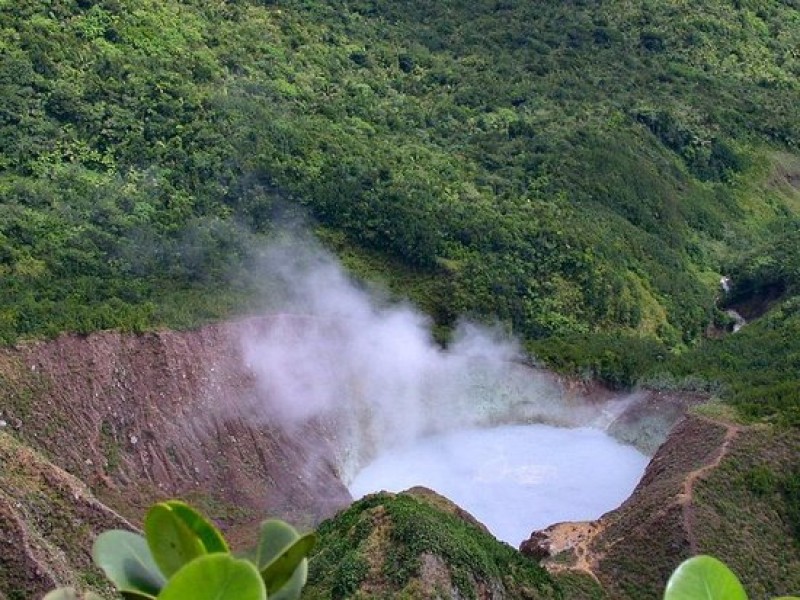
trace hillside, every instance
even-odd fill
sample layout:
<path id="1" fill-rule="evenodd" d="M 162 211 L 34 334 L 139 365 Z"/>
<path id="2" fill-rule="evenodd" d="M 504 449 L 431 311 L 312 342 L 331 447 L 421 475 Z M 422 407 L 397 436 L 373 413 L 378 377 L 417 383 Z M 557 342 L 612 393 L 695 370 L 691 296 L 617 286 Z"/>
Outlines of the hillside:
<path id="1" fill-rule="evenodd" d="M 155 498 L 188 497 L 198 504 L 212 506 L 219 517 L 240 523 L 272 513 L 309 527 L 349 503 L 350 497 L 334 470 L 331 441 L 337 433 L 311 422 L 301 431 L 283 431 L 267 412 L 253 373 L 246 365 L 240 345 L 240 332 L 269 326 L 269 319 L 214 326 L 190 333 L 159 332 L 139 336 L 114 333 L 97 334 L 86 338 L 65 335 L 51 342 L 25 345 L 19 348 L 0 350 L 0 392 L 3 398 L 3 429 L 89 485 L 100 499 L 135 522 Z M 313 439 L 313 444 L 304 444 L 305 437 Z"/>
<path id="2" fill-rule="evenodd" d="M 670 344 L 696 339 L 710 317 L 717 275 L 770 224 L 797 211 L 798 140 L 797 9 L 779 2 L 728 9 L 716 1 L 686 7 L 671 3 L 537 6 L 516 2 L 442 3 L 335 3 L 198 3 L 60 2 L 49 8 L 32 0 L 0 6 L 3 32 L 3 199 L 4 338 L 118 326 L 187 325 L 244 307 L 254 284 L 245 271 L 253 234 L 270 234 L 280 214 L 309 214 L 357 271 L 386 270 L 444 325 L 462 313 L 498 318 L 524 337 L 622 327 L 653 335 Z"/>
<path id="3" fill-rule="evenodd" d="M 238 546 L 253 542 L 253 526 L 269 515 L 280 516 L 307 530 L 347 505 L 352 499 L 336 473 L 333 450 L 338 432 L 317 422 L 292 433 L 281 429 L 264 409 L 253 375 L 246 366 L 239 343 L 241 332 L 267 327 L 270 321 L 251 321 L 210 327 L 190 333 L 159 332 L 134 336 L 108 332 L 85 337 L 63 336 L 53 341 L 0 350 L 0 526 L 0 598 L 15 600 L 37 597 L 57 585 L 97 586 L 103 578 L 91 565 L 91 546 L 94 536 L 107 528 L 133 528 L 153 501 L 181 496 L 209 514 Z"/>
<path id="4" fill-rule="evenodd" d="M 685 558 L 702 553 L 717 555 L 739 574 L 751 597 L 777 597 L 800 588 L 796 567 L 800 558 L 796 501 L 797 472 L 794 462 L 800 439 L 795 430 L 778 432 L 762 426 L 745 426 L 694 415 L 676 426 L 666 443 L 656 453 L 638 486 L 622 506 L 591 523 L 559 524 L 545 530 L 534 546 L 545 546 L 546 564 L 555 572 L 591 573 L 611 598 L 659 598 L 678 556 Z"/>
<path id="5" fill-rule="evenodd" d="M 21 469 L 13 478 L 0 468 L 0 529 L 27 548 L 23 558 L 0 555 L 0 597 L 25 597 L 56 580 L 95 583 L 85 557 L 60 547 L 65 536 L 85 542 L 96 529 L 125 518 L 135 523 L 152 499 L 180 494 L 211 510 L 240 536 L 266 511 L 312 525 L 350 500 L 329 462 L 304 479 L 294 471 L 295 460 L 321 453 L 270 427 L 255 428 L 228 402 L 255 394 L 233 339 L 241 318 L 273 306 L 283 284 L 264 268 L 264 250 L 273 240 L 310 233 L 340 260 L 355 281 L 422 308 L 444 346 L 462 318 L 489 323 L 519 339 L 533 362 L 582 381 L 599 380 L 613 388 L 719 400 L 682 426 L 691 431 L 662 447 L 666 471 L 655 461 L 637 495 L 609 517 L 581 560 L 594 560 L 601 591 L 586 575 L 558 572 L 570 553 L 545 560 L 554 574 L 519 566 L 520 579 L 498 580 L 498 570 L 517 569 L 519 557 L 455 527 L 447 532 L 475 551 L 472 578 L 440 548 L 461 548 L 437 537 L 438 548 L 404 548 L 409 567 L 393 579 L 365 580 L 365 590 L 420 592 L 418 565 L 427 565 L 446 589 L 525 597 L 590 597 L 653 594 L 673 562 L 696 549 L 717 553 L 736 567 L 756 594 L 797 592 L 797 582 L 775 562 L 797 565 L 797 475 L 792 466 L 800 414 L 800 7 L 795 0 L 664 0 L 540 3 L 506 0 L 391 2 L 387 0 L 0 0 L 0 435 L 0 456 Z M 376 544 L 407 524 L 438 519 L 419 498 L 401 496 L 370 501 L 322 527 L 333 538 L 353 524 L 364 543 L 377 513 L 390 515 L 371 540 Z M 690 531 L 678 498 L 688 476 L 714 463 L 697 478 Z M 305 433 L 326 449 L 335 436 L 319 423 Z M 336 573 L 317 573 L 311 593 L 327 595 Z M 62 510 L 69 525 L 63 532 L 40 515 Z M 738 311 L 749 323 L 733 335 L 728 308 Z M 743 532 L 753 553 L 733 553 Z M 694 439 L 697 454 L 681 454 L 680 443 Z M 720 277 L 731 276 L 731 292 L 721 292 Z M 68 495 L 87 499 L 69 506 Z"/>
<path id="6" fill-rule="evenodd" d="M 377 281 L 417 303 L 433 317 L 441 340 L 460 316 L 493 321 L 534 343 L 533 350 L 556 366 L 595 374 L 616 385 L 630 385 L 649 369 L 643 362 L 697 341 L 709 323 L 727 324 L 714 305 L 720 274 L 743 274 L 754 267 L 749 251 L 761 246 L 768 262 L 779 230 L 796 231 L 800 205 L 798 11 L 791 3 L 670 2 L 537 5 L 519 2 L 437 3 L 342 2 L 240 2 L 214 6 L 199 2 L 25 2 L 2 4 L 0 206 L 1 340 L 112 328 L 140 331 L 159 325 L 183 328 L 255 309 L 271 286 L 257 270 L 259 247 L 289 224 L 304 220 L 358 277 Z"/>
<path id="7" fill-rule="evenodd" d="M 132 524 L 98 501 L 81 481 L 49 462 L 43 457 L 4 432 L 0 432 L 0 458 L 5 470 L 0 481 L 0 534 L 3 543 L 0 547 L 0 598 L 9 599 L 40 597 L 58 585 L 70 585 L 80 587 L 94 586 L 106 590 L 102 582 L 102 573 L 92 565 L 88 551 L 98 531 L 114 528 L 131 528 Z"/>

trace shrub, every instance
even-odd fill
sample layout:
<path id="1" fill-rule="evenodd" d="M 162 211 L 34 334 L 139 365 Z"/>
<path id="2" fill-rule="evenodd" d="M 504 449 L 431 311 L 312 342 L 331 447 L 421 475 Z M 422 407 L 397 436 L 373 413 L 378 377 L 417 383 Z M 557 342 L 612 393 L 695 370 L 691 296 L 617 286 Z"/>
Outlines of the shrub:
<path id="1" fill-rule="evenodd" d="M 156 504 L 147 513 L 144 524 L 145 536 L 122 530 L 112 530 L 102 533 L 94 543 L 93 559 L 123 596 L 140 600 L 156 599 L 161 600 L 264 600 L 268 597 L 283 600 L 296 600 L 307 578 L 307 556 L 315 544 L 315 534 L 301 535 L 284 521 L 268 520 L 262 523 L 257 547 L 240 555 L 232 554 L 222 534 L 199 513 L 185 503 L 173 500 Z M 99 596 L 90 592 L 82 596 L 71 588 L 61 588 L 47 594 L 46 600 L 98 600 Z"/>

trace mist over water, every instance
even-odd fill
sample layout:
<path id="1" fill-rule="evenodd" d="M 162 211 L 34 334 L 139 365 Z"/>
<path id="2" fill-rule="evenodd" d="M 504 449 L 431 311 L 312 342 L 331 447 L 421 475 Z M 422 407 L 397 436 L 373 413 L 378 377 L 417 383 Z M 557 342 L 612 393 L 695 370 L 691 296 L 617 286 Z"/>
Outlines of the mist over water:
<path id="1" fill-rule="evenodd" d="M 355 498 L 380 490 L 399 492 L 419 484 L 433 489 L 468 511 L 500 539 L 516 546 L 529 537 L 532 531 L 562 521 L 591 520 L 620 505 L 634 489 L 649 459 L 630 446 L 621 444 L 600 430 L 592 428 L 561 428 L 539 424 L 501 426 L 488 429 L 467 429 L 421 439 L 411 445 L 395 449 L 379 456 L 356 475 L 348 489 Z"/>
<path id="2" fill-rule="evenodd" d="M 499 428 L 490 435 L 485 429 L 502 425 L 544 423 L 569 427 L 606 427 L 631 401 L 629 397 L 594 405 L 569 394 L 554 375 L 522 365 L 517 344 L 495 331 L 468 324 L 462 325 L 446 350 L 432 341 L 429 320 L 407 304 L 392 303 L 354 283 L 334 260 L 307 239 L 293 238 L 266 250 L 261 268 L 267 282 L 268 314 L 261 325 L 250 328 L 242 338 L 243 356 L 260 390 L 254 417 L 292 433 L 311 423 L 321 424 L 329 434 L 336 456 L 332 457 L 341 478 L 354 494 L 381 489 L 380 478 L 360 487 L 371 475 L 362 469 L 377 457 L 383 457 L 369 468 L 382 475 L 403 473 L 400 456 L 384 458 L 389 451 L 424 452 L 426 444 L 440 444 L 449 458 L 435 466 L 428 457 L 429 471 L 414 467 L 402 484 L 387 481 L 387 489 L 426 484 L 458 502 L 458 485 L 485 491 L 487 511 L 464 504 L 481 519 L 491 522 L 490 512 L 509 513 L 512 505 L 534 504 L 525 494 L 537 494 L 545 487 L 563 489 L 559 504 L 583 504 L 585 494 L 598 496 L 597 490 L 570 487 L 593 476 L 625 479 L 620 492 L 602 511 L 617 505 L 629 492 L 644 467 L 641 455 L 634 477 L 602 445 L 600 431 L 536 428 Z M 550 524 L 556 515 L 541 507 L 526 534 L 538 523 Z M 520 536 L 510 526 L 498 525 L 498 536 L 511 540 Z M 503 472 L 516 487 L 500 490 L 498 477 Z M 516 463 L 513 456 L 533 455 L 532 462 Z M 492 505 L 491 497 L 506 498 L 505 508 Z M 420 476 L 435 473 L 438 479 L 426 483 Z M 478 465 L 482 472 L 469 471 L 469 465 Z M 589 438 L 597 445 L 586 451 Z M 575 518 L 599 517 L 582 513 Z"/>

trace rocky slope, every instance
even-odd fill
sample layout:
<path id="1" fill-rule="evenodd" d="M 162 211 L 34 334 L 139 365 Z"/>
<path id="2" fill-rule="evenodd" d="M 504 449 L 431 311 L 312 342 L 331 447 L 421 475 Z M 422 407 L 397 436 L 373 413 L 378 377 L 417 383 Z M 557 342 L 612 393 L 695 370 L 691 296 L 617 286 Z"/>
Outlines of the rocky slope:
<path id="1" fill-rule="evenodd" d="M 132 524 L 96 499 L 88 488 L 80 480 L 54 465 L 39 454 L 17 441 L 13 436 L 0 432 L 0 463 L 3 467 L 0 483 L 0 598 L 5 599 L 39 597 L 57 585 L 84 586 L 101 582 L 101 575 L 91 564 L 90 550 L 95 532 L 113 528 L 133 529 Z"/>
<path id="2" fill-rule="evenodd" d="M 800 590 L 800 548 L 792 531 L 791 503 L 775 473 L 789 474 L 796 469 L 793 462 L 800 448 L 800 433 L 789 429 L 776 430 L 768 426 L 743 426 L 691 415 L 679 423 L 652 459 L 641 481 L 629 499 L 619 508 L 592 522 L 556 524 L 531 536 L 522 546 L 522 552 L 542 562 L 553 572 L 571 571 L 591 576 L 614 598 L 658 598 L 671 572 L 681 560 L 695 554 L 710 553 L 726 561 L 739 574 L 748 590 L 756 597 L 784 595 Z"/>
<path id="3" fill-rule="evenodd" d="M 199 504 L 219 523 L 231 525 L 252 523 L 266 515 L 277 515 L 307 527 L 332 514 L 351 500 L 335 471 L 325 447 L 329 432 L 320 424 L 306 425 L 307 431 L 291 436 L 273 426 L 259 404 L 259 391 L 242 357 L 238 339 L 243 328 L 259 327 L 257 322 L 240 322 L 189 333 L 161 332 L 136 335 L 101 333 L 86 337 L 64 336 L 50 342 L 32 343 L 0 351 L 0 391 L 4 428 L 91 487 L 100 498 L 129 518 L 136 519 L 155 498 L 182 496 Z"/>
<path id="4" fill-rule="evenodd" d="M 303 528 L 312 527 L 351 502 L 340 477 L 343 430 L 319 420 L 287 430 L 271 414 L 241 341 L 244 336 L 268 332 L 278 318 L 289 333 L 306 325 L 303 317 L 280 316 L 210 326 L 194 332 L 165 331 L 136 335 L 109 332 L 24 344 L 0 352 L 0 592 L 10 599 L 35 596 L 55 584 L 97 585 L 102 579 L 90 566 L 91 539 L 99 530 L 138 523 L 144 509 L 158 498 L 182 497 L 199 506 L 237 542 L 245 542 L 254 523 L 268 515 L 280 516 Z M 594 597 L 602 587 L 613 597 L 648 597 L 656 595 L 671 568 L 691 552 L 711 551 L 752 572 L 747 552 L 741 561 L 729 549 L 729 541 L 758 523 L 770 534 L 755 530 L 746 539 L 753 549 L 791 564 L 800 563 L 782 508 L 780 486 L 756 499 L 748 472 L 761 469 L 788 470 L 800 444 L 793 432 L 729 426 L 706 418 L 691 417 L 681 422 L 656 454 L 638 488 L 625 504 L 593 524 L 562 524 L 535 535 L 533 555 L 554 554 L 545 562 L 557 577 L 533 595 L 545 597 L 561 589 L 569 597 Z M 442 539 L 415 558 L 413 544 L 404 550 L 410 565 L 422 565 L 438 578 L 440 591 L 418 587 L 427 578 L 404 570 L 404 580 L 387 579 L 380 569 L 364 573 L 357 588 L 399 592 L 410 585 L 420 597 L 466 586 L 492 598 L 525 593 L 525 586 L 492 574 L 504 564 L 520 564 L 493 545 L 485 531 L 471 521 L 455 542 Z M 649 392 L 630 396 L 616 406 L 608 431 L 643 448 L 654 448 L 694 399 Z M 553 379 L 548 389 L 571 406 L 601 413 L 610 395 L 602 389 Z M 413 497 L 427 506 L 419 516 L 401 501 L 390 531 L 401 522 L 436 521 L 439 513 L 465 516 L 446 502 L 418 491 Z M 380 547 L 388 558 L 395 554 L 381 530 L 369 535 L 370 528 L 387 524 L 371 513 L 391 510 L 391 499 L 355 511 L 370 552 Z M 499 557 L 483 579 L 464 580 L 470 565 L 451 565 L 446 549 L 457 555 L 461 546 Z M 770 584 L 765 579 L 778 568 L 750 573 L 749 583 L 758 589 L 790 591 L 800 585 L 786 572 Z M 321 597 L 330 592 L 323 576 L 315 589 Z M 738 497 L 738 513 L 718 502 Z M 332 521 L 326 529 L 336 532 L 342 521 Z M 774 508 L 760 510 L 758 501 Z"/>

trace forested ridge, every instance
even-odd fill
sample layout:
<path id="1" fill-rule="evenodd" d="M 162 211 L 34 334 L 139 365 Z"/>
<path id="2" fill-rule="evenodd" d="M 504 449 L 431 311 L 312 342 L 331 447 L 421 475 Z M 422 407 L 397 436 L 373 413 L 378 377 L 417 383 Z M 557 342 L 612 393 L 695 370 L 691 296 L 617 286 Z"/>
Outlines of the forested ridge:
<path id="1" fill-rule="evenodd" d="M 703 550 L 729 562 L 758 597 L 795 592 L 800 531 L 800 474 L 796 467 L 800 396 L 800 4 L 797 0 L 575 0 L 560 2 L 500 0 L 0 0 L 0 345 L 5 346 L 0 378 L 0 448 L 12 468 L 0 474 L 0 532 L 11 541 L 0 559 L 0 597 L 28 597 L 44 563 L 62 564 L 79 587 L 102 587 L 81 540 L 95 534 L 98 521 L 77 514 L 81 496 L 46 468 L 72 434 L 65 428 L 89 408 L 110 412 L 81 428 L 89 452 L 76 463 L 86 483 L 103 496 L 146 494 L 148 484 L 119 470 L 125 459 L 152 471 L 144 453 L 152 451 L 150 405 L 177 413 L 168 401 L 195 402 L 205 393 L 202 348 L 220 352 L 209 329 L 199 329 L 194 346 L 178 335 L 64 337 L 48 346 L 23 343 L 72 331 L 185 329 L 261 311 L 275 284 L 258 268 L 263 248 L 299 223 L 340 259 L 354 279 L 414 302 L 431 316 L 434 336 L 443 344 L 461 317 L 492 324 L 519 338 L 535 363 L 616 388 L 688 392 L 723 400 L 698 407 L 650 465 L 640 495 L 607 515 L 610 533 L 594 551 L 598 577 L 557 569 L 552 574 L 478 529 L 461 509 L 429 494 L 371 497 L 321 525 L 307 592 L 310 597 L 464 595 L 583 598 L 655 596 L 681 557 Z M 243 451 L 217 427 L 214 435 L 239 458 L 229 461 L 213 445 L 207 461 L 223 483 L 211 486 L 238 495 L 251 458 L 290 470 L 292 461 Z M 234 524 L 255 518 L 244 505 L 220 504 L 211 493 L 205 500 L 210 511 Z M 141 516 L 136 501 L 124 498 L 114 507 L 130 518 Z M 174 336 L 187 367 L 173 361 L 163 338 Z M 728 308 L 743 314 L 748 324 L 734 334 Z M 144 411 L 142 431 L 131 429 L 129 409 Z M 163 464 L 177 469 L 175 448 L 166 445 Z M 16 566 L 29 557 L 45 557 L 30 572 Z M 198 469 L 186 467 L 187 481 L 196 487 Z M 106 380 L 96 363 L 108 353 Z M 720 290 L 720 277 L 730 276 L 730 292 Z M 551 561 L 568 568 L 567 552 Z M 143 339 L 149 351 L 131 351 Z"/>
<path id="2" fill-rule="evenodd" d="M 676 1 L 535 3 L 514 0 L 418 2 L 350 1 L 0 0 L 0 339 L 9 344 L 19 339 L 110 328 L 186 327 L 248 311 L 258 304 L 259 282 L 253 253 L 288 220 L 305 219 L 357 277 L 376 278 L 430 312 L 443 334 L 461 315 L 499 323 L 527 342 L 534 354 L 559 369 L 598 376 L 623 387 L 637 382 L 709 390 L 735 401 L 750 416 L 797 421 L 800 324 L 797 237 L 800 203 L 800 6 L 794 1 Z M 735 288 L 726 301 L 776 313 L 723 340 L 702 341 L 710 323 L 724 329 L 727 319 L 715 304 L 721 275 L 731 275 Z"/>

